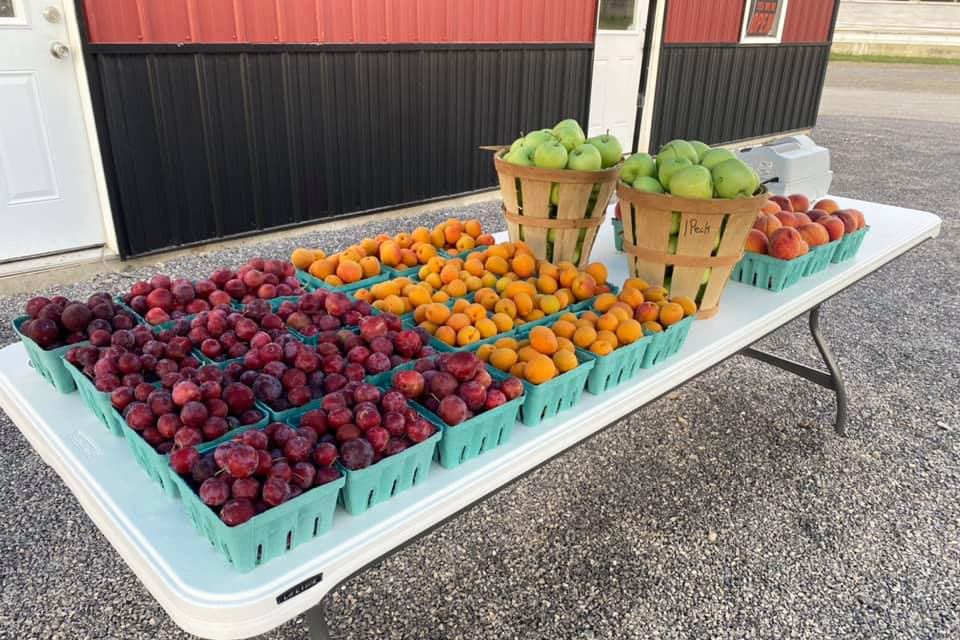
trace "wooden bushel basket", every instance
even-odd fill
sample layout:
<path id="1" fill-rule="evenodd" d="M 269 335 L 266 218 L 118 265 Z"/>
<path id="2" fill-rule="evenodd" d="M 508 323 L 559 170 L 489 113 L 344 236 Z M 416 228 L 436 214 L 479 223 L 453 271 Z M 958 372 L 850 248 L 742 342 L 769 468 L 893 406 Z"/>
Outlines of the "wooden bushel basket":
<path id="1" fill-rule="evenodd" d="M 645 280 L 652 286 L 663 286 L 669 265 L 673 267 L 669 288 L 670 296 L 687 296 L 697 301 L 699 307 L 698 318 L 709 318 L 716 314 L 719 300 L 733 268 L 743 255 L 746 239 L 768 197 L 767 191 L 749 198 L 725 199 L 693 199 L 639 191 L 620 181 L 617 187 L 621 210 L 624 237 L 623 248 L 627 256 L 629 273 L 633 276 Z M 673 213 L 680 213 L 680 225 L 675 253 L 668 253 Z M 704 271 L 711 268 L 709 279 L 703 284 Z"/>
<path id="2" fill-rule="evenodd" d="M 500 189 L 510 240 L 514 242 L 522 240 L 530 247 L 536 257 L 555 263 L 568 261 L 580 267 L 587 265 L 599 226 L 603 221 L 608 203 L 616 185 L 620 165 L 597 171 L 557 170 L 522 166 L 509 163 L 501 159 L 507 150 L 503 149 L 494 154 L 494 164 L 499 177 Z M 560 184 L 556 218 L 550 218 L 550 193 L 554 183 Z M 594 206 L 587 212 L 593 186 L 600 185 Z M 578 261 L 574 260 L 581 231 L 586 230 Z M 548 235 L 550 230 L 554 230 L 553 255 L 548 254 Z"/>

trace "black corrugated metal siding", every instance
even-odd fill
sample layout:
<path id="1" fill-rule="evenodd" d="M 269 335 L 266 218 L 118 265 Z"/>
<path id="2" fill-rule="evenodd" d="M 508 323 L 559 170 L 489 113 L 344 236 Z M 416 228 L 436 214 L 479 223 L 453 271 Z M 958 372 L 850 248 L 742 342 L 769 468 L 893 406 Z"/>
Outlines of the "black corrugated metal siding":
<path id="1" fill-rule="evenodd" d="M 590 45 L 529 47 L 472 45 L 429 48 L 305 47 L 298 50 L 197 50 L 162 47 L 90 46 L 92 84 L 117 227 L 124 256 L 135 255 L 175 246 L 405 204 L 492 187 L 496 181 L 489 153 L 477 149 L 482 144 L 508 143 L 520 132 L 551 125 L 566 116 L 586 120 L 593 50 Z"/>
<path id="2" fill-rule="evenodd" d="M 829 43 L 810 45 L 750 45 L 740 46 L 705 44 L 665 45 L 661 52 L 650 149 L 655 150 L 663 143 L 675 138 L 698 139 L 710 144 L 729 142 L 811 127 L 815 125 L 829 54 Z"/>

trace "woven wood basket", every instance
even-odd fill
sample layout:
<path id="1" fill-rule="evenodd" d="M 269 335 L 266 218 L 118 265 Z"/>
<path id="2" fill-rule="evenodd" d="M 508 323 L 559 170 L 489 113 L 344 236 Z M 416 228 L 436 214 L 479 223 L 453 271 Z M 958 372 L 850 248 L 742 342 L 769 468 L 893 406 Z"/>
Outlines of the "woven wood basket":
<path id="1" fill-rule="evenodd" d="M 582 267 L 589 263 L 589 257 L 600 225 L 603 221 L 607 205 L 616 186 L 620 165 L 597 171 L 556 170 L 516 165 L 502 160 L 506 148 L 495 153 L 494 162 L 499 179 L 505 217 L 511 241 L 523 240 L 538 258 L 553 262 L 568 261 Z M 550 197 L 553 184 L 560 184 L 555 218 L 550 218 Z M 599 185 L 596 201 L 588 210 L 590 199 L 594 185 Z M 548 252 L 548 235 L 552 229 L 554 233 L 552 253 Z M 585 230 L 580 256 L 576 255 L 580 233 Z"/>
<path id="2" fill-rule="evenodd" d="M 623 248 L 627 255 L 629 272 L 653 286 L 663 286 L 670 266 L 672 271 L 668 288 L 671 296 L 688 296 L 697 301 L 699 307 L 698 318 L 709 318 L 716 314 L 719 300 L 733 268 L 743 255 L 747 236 L 768 197 L 766 190 L 754 197 L 733 199 L 693 199 L 639 191 L 621 182 L 616 186 L 620 202 L 624 235 Z M 674 214 L 679 214 L 679 228 L 675 253 L 669 252 L 670 236 L 676 222 Z M 705 269 L 710 269 L 709 278 L 704 284 Z"/>

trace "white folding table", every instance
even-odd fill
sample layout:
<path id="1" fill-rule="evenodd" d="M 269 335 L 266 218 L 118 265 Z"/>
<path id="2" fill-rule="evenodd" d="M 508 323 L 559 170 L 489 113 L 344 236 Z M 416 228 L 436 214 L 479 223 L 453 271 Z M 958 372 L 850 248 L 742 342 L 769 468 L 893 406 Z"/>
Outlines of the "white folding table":
<path id="1" fill-rule="evenodd" d="M 822 302 L 919 244 L 938 235 L 942 221 L 930 213 L 836 197 L 841 206 L 862 209 L 871 227 L 857 256 L 776 294 L 734 282 L 729 283 L 715 318 L 694 322 L 685 346 L 676 355 L 601 396 L 585 392 L 579 405 L 534 428 L 517 425 L 508 443 L 450 471 L 434 464 L 427 481 L 356 517 L 338 509 L 330 531 L 247 573 L 236 572 L 193 528 L 178 500 L 169 499 L 137 465 L 122 438 L 111 435 L 84 406 L 78 394 L 60 395 L 29 367 L 26 352 L 20 343 L 0 349 L 0 405 L 47 464 L 57 472 L 101 531 L 173 620 L 187 632 L 209 639 L 247 638 L 269 630 L 306 611 L 312 638 L 328 638 L 322 600 L 335 586 L 635 410 L 735 354 L 759 357 L 838 391 L 839 409 L 843 409 L 842 381 L 816 327 L 816 312 Z M 811 328 L 830 372 L 819 373 L 772 356 L 747 350 L 757 340 L 810 310 Z M 626 279 L 626 258 L 614 251 L 611 225 L 605 221 L 594 248 L 594 259 L 608 264 L 612 283 Z M 844 419 L 838 410 L 838 428 Z"/>

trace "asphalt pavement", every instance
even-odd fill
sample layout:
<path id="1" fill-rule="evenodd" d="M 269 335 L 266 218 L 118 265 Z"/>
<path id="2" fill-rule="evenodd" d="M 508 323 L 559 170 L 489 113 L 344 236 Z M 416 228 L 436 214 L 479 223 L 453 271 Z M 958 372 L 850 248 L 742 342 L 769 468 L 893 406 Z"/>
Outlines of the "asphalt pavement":
<path id="1" fill-rule="evenodd" d="M 960 637 L 960 371 L 958 366 L 960 279 L 957 192 L 960 176 L 960 124 L 822 115 L 812 137 L 832 150 L 835 194 L 936 212 L 944 219 L 942 234 L 838 295 L 825 305 L 821 324 L 846 376 L 851 406 L 848 438 L 837 437 L 830 428 L 835 406 L 830 392 L 763 364 L 736 357 L 645 408 L 332 593 L 328 614 L 336 638 L 499 639 L 912 639 Z M 0 531 L 0 639 L 186 639 L 100 534 L 59 479 L 30 448 L 6 416 L 0 414 Z M 190 277 L 257 255 L 287 255 L 293 246 L 318 242 L 330 248 L 384 228 L 375 224 L 352 230 L 295 238 L 203 256 L 192 256 L 123 275 L 111 274 L 43 293 L 82 297 L 100 289 L 120 291 L 134 279 L 159 270 Z M 760 347 L 815 364 L 818 356 L 801 319 L 763 339 Z M 0 298 L 0 346 L 14 341 L 9 322 L 34 293 Z M 264 637 L 287 640 L 307 637 L 302 619 L 295 619 Z M 495 202 L 458 212 L 501 225 Z M 443 212 L 418 217 L 416 222 L 444 219 Z"/>

